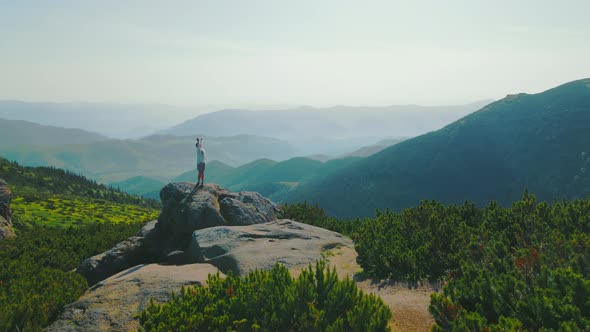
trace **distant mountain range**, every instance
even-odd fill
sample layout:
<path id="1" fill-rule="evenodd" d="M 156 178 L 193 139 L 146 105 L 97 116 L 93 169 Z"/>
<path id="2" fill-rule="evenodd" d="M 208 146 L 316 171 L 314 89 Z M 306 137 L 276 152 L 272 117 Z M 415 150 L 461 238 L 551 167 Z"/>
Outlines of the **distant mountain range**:
<path id="1" fill-rule="evenodd" d="M 308 158 L 297 157 L 282 162 L 278 162 L 267 159 L 261 159 L 235 168 L 219 162 L 208 163 L 205 174 L 205 181 L 216 183 L 231 190 L 239 190 L 256 191 L 279 202 L 294 188 L 304 183 L 310 182 L 317 178 L 322 178 L 362 159 L 361 157 L 350 157 L 330 160 L 323 162 Z M 184 181 L 195 182 L 196 176 L 196 169 L 183 173 L 171 181 Z"/>
<path id="2" fill-rule="evenodd" d="M 196 132 L 200 132 L 207 136 L 231 136 L 241 134 L 258 135 L 262 133 L 266 136 L 286 140 L 303 151 L 305 155 L 324 154 L 337 155 L 346 153 L 391 137 L 411 137 L 441 128 L 445 125 L 479 109 L 491 101 L 483 101 L 466 105 L 425 107 L 412 105 L 404 106 L 374 107 L 347 107 L 341 106 L 326 108 L 301 107 L 296 109 L 265 111 L 236 110 L 224 110 L 200 115 L 179 125 L 172 127 L 160 133 L 171 135 L 192 135 Z"/>
<path id="3" fill-rule="evenodd" d="M 425 107 L 412 105 L 380 107 L 351 107 L 339 106 L 327 108 L 302 107 L 280 110 L 274 109 L 259 111 L 236 109 L 228 109 L 214 112 L 211 106 L 195 108 L 178 107 L 159 104 L 73 103 L 26 102 L 18 101 L 0 101 L 0 118 L 11 120 L 24 120 L 47 126 L 67 128 L 77 128 L 112 138 L 121 139 L 137 139 L 158 133 L 158 135 L 191 136 L 198 134 L 207 137 L 229 137 L 243 135 L 270 137 L 287 141 L 299 151 L 301 156 L 314 155 L 326 155 L 333 158 L 346 155 L 354 150 L 375 144 L 384 139 L 416 136 L 441 127 L 480 108 L 490 101 L 484 101 L 466 105 Z"/>
<path id="4" fill-rule="evenodd" d="M 306 201 L 319 204 L 331 214 L 340 217 L 370 216 L 377 209 L 389 208 L 397 210 L 416 205 L 421 199 L 435 199 L 445 203 L 460 203 L 467 199 L 483 205 L 491 200 L 507 203 L 515 201 L 526 188 L 543 199 L 583 197 L 590 193 L 590 79 L 572 82 L 538 94 L 516 94 L 492 103 L 469 115 L 464 116 L 485 103 L 451 107 L 426 107 L 414 106 L 379 108 L 298 109 L 282 111 L 258 111 L 226 110 L 203 115 L 164 131 L 167 135 L 154 135 L 134 140 L 115 140 L 92 132 L 45 126 L 23 121 L 0 120 L 0 156 L 31 166 L 48 165 L 65 168 L 133 193 L 156 197 L 162 184 L 168 181 L 195 180 L 195 166 L 194 136 L 205 136 L 209 162 L 206 171 L 206 182 L 215 182 L 230 189 L 259 191 L 277 201 Z M 426 134 L 410 139 L 404 138 L 420 132 Z M 458 120 L 436 131 L 451 119 Z"/>
<path id="5" fill-rule="evenodd" d="M 160 104 L 127 104 L 105 103 L 66 103 L 28 102 L 4 100 L 0 102 L 0 118 L 15 120 L 23 120 L 45 125 L 68 128 L 77 128 L 101 134 L 113 138 L 138 138 L 152 134 L 157 131 L 179 123 L 184 120 L 202 113 L 206 110 L 212 109 L 186 108 Z"/>
<path id="6" fill-rule="evenodd" d="M 6 148 L 27 145 L 37 145 L 41 146 L 71 144 L 84 144 L 107 140 L 107 137 L 99 134 L 78 129 L 69 129 L 51 126 L 40 125 L 32 122 L 17 120 L 8 120 L 0 118 L 0 148 Z"/>
<path id="7" fill-rule="evenodd" d="M 466 199 L 483 205 L 492 200 L 507 204 L 519 198 L 526 189 L 544 200 L 590 196 L 590 78 L 572 82 L 538 94 L 521 94 L 511 95 L 453 123 L 439 130 L 402 142 L 315 181 L 306 183 L 288 195 L 287 200 L 318 203 L 331 214 L 340 217 L 372 216 L 375 210 L 388 208 L 396 210 L 417 205 L 421 199 L 434 199 L 446 203 L 461 203 Z"/>
<path id="8" fill-rule="evenodd" d="M 52 166 L 79 172 L 100 182 L 107 183 L 122 181 L 138 176 L 148 177 L 160 181 L 166 181 L 195 166 L 196 157 L 194 137 L 162 136 L 150 136 L 139 140 L 106 140 L 85 144 L 73 144 L 46 146 L 8 146 L 0 147 L 0 155 L 10 160 L 14 160 L 24 165 L 31 166 Z M 297 150 L 287 142 L 272 138 L 247 135 L 242 135 L 231 137 L 210 137 L 206 139 L 205 144 L 208 160 L 220 160 L 233 166 L 241 165 L 262 158 L 268 158 L 283 160 L 298 154 Z"/>
<path id="9" fill-rule="evenodd" d="M 110 139 L 102 135 L 78 129 L 72 129 L 41 125 L 26 121 L 0 119 L 0 155 L 28 166 L 52 166 L 71 170 L 133 194 L 138 194 L 157 199 L 159 190 L 167 182 L 184 170 L 194 167 L 194 137 L 155 135 L 136 140 L 122 140 Z M 300 184 L 305 176 L 325 175 L 317 165 L 323 164 L 311 158 L 294 159 L 284 165 L 279 161 L 293 158 L 304 153 L 286 142 L 277 139 L 248 135 L 239 135 L 232 137 L 206 137 L 206 148 L 210 165 L 207 170 L 208 178 L 228 186 L 232 189 L 244 189 L 255 188 L 269 195 L 284 189 L 291 189 Z M 348 157 L 364 156 L 403 139 L 389 139 L 348 154 L 334 157 L 325 155 L 323 161 Z M 293 163 L 297 160 L 304 161 L 297 170 L 298 174 L 285 171 L 273 178 L 255 177 L 267 171 L 266 165 L 279 164 L 274 172 Z M 286 188 L 288 181 L 294 182 Z M 325 164 L 332 165 L 334 161 Z"/>

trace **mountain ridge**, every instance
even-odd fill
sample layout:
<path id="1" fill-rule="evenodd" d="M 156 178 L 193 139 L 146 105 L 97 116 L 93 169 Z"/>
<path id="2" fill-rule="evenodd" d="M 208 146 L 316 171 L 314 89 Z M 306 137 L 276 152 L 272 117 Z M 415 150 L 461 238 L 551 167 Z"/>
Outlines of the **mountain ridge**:
<path id="1" fill-rule="evenodd" d="M 445 203 L 459 203 L 467 199 L 483 205 L 493 199 L 505 204 L 518 199 L 522 193 L 527 188 L 542 199 L 552 199 L 590 194 L 588 173 L 578 174 L 590 157 L 586 157 L 590 139 L 587 134 L 590 130 L 590 78 L 567 83 L 538 94 L 521 94 L 504 98 L 439 130 L 399 143 L 315 182 L 299 188 L 286 199 L 293 201 L 307 200 L 319 204 L 332 214 L 341 217 L 369 216 L 377 209 L 391 208 L 395 210 L 417 205 L 422 199 L 435 199 Z"/>
<path id="2" fill-rule="evenodd" d="M 286 140 L 301 150 L 304 155 L 341 155 L 368 145 L 372 145 L 388 137 L 411 137 L 437 129 L 465 115 L 477 110 L 487 102 L 454 106 L 425 106 L 352 107 L 314 108 L 308 107 L 275 111 L 257 111 L 232 109 L 203 114 L 160 132 L 175 135 L 184 135 L 198 131 L 208 135 L 229 136 L 239 134 L 256 134 L 262 131 L 268 136 Z"/>
<path id="3" fill-rule="evenodd" d="M 44 125 L 68 128 L 76 128 L 99 133 L 110 138 L 122 139 L 129 138 L 140 138 L 172 125 L 187 117 L 202 113 L 206 108 L 179 107 L 170 105 L 153 103 L 137 104 L 94 102 L 34 102 L 15 100 L 0 100 L 0 118 L 30 121 Z"/>
<path id="4" fill-rule="evenodd" d="M 69 144 L 85 144 L 107 140 L 107 137 L 98 133 L 88 131 L 76 128 L 67 128 L 40 124 L 23 120 L 11 120 L 0 118 L 0 147 L 13 147 L 19 145 L 34 145 L 43 146 Z"/>
<path id="5" fill-rule="evenodd" d="M 256 191 L 273 200 L 280 202 L 287 192 L 301 184 L 311 181 L 315 178 L 322 177 L 359 160 L 363 158 L 355 156 L 332 159 L 324 162 L 306 157 L 295 157 L 284 161 L 278 162 L 268 159 L 260 159 L 235 168 L 216 161 L 209 162 L 206 168 L 211 170 L 206 173 L 205 179 L 207 183 L 216 183 L 231 190 L 241 190 Z M 173 181 L 194 181 L 196 176 L 196 170 L 190 170 L 174 178 Z"/>

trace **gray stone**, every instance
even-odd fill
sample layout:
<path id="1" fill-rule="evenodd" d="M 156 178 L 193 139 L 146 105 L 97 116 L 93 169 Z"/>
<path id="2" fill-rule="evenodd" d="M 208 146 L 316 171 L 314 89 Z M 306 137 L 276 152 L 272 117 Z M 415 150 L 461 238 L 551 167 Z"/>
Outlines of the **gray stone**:
<path id="1" fill-rule="evenodd" d="M 194 231 L 187 253 L 191 261 L 211 263 L 225 273 L 231 272 L 238 275 L 242 275 L 254 269 L 269 269 L 278 262 L 290 268 L 295 266 L 306 265 L 322 258 L 322 253 L 326 250 L 341 246 L 353 247 L 352 241 L 337 233 L 313 226 L 285 219 L 266 223 L 246 226 L 221 226 Z"/>
<path id="2" fill-rule="evenodd" d="M 220 206 L 223 217 L 227 220 L 228 224 L 233 225 L 248 225 L 262 223 L 276 220 L 277 216 L 281 216 L 281 210 L 276 204 L 257 193 L 253 192 L 242 192 L 233 197 L 227 196 L 220 201 Z"/>
<path id="3" fill-rule="evenodd" d="M 223 225 L 248 225 L 272 221 L 282 214 L 280 207 L 257 193 L 249 192 L 232 193 L 213 184 L 209 184 L 193 192 L 194 184 L 186 182 L 168 184 L 160 192 L 163 208 L 158 220 L 149 223 L 135 236 L 123 241 L 110 250 L 85 260 L 77 269 L 92 284 L 104 279 L 118 272 L 138 264 L 161 262 L 176 264 L 182 264 L 190 261 L 186 256 L 178 252 L 185 252 L 191 241 L 193 231 Z"/>
<path id="4" fill-rule="evenodd" d="M 86 259 L 81 264 L 76 270 L 87 279 L 90 285 L 109 277 L 118 272 L 138 264 L 144 263 L 149 260 L 146 256 L 146 251 L 143 246 L 145 238 L 136 236 L 120 242 L 114 247 L 107 251 Z"/>
<path id="5" fill-rule="evenodd" d="M 214 274 L 218 272 L 216 268 L 208 264 L 194 264 L 179 266 L 168 266 L 156 264 L 139 265 L 119 273 L 97 284 L 88 291 L 77 301 L 66 306 L 58 319 L 45 330 L 48 331 L 137 331 L 139 327 L 137 315 L 148 306 L 151 297 L 158 303 L 163 303 L 171 299 L 171 292 L 179 293 L 180 287 L 194 285 L 201 286 L 205 284 L 209 274 Z"/>

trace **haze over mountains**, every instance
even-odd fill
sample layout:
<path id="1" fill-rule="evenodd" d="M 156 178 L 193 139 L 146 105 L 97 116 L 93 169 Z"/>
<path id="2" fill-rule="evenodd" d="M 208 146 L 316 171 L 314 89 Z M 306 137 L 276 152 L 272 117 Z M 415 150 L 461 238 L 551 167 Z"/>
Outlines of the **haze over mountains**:
<path id="1" fill-rule="evenodd" d="M 107 140 L 108 138 L 99 134 L 78 129 L 63 128 L 59 127 L 41 125 L 31 122 L 19 120 L 10 120 L 0 119 L 0 148 L 9 148 L 18 146 L 35 145 L 55 145 L 84 144 Z"/>
<path id="2" fill-rule="evenodd" d="M 230 136 L 241 134 L 259 135 L 263 133 L 267 136 L 286 140 L 303 151 L 305 155 L 322 154 L 337 155 L 346 153 L 365 146 L 374 144 L 386 138 L 395 138 L 410 137 L 438 129 L 447 124 L 481 108 L 491 101 L 482 101 L 465 105 L 428 107 L 412 105 L 404 106 L 372 107 L 351 107 L 339 106 L 328 108 L 301 107 L 296 109 L 265 111 L 236 110 L 225 110 L 204 114 L 161 132 L 172 135 L 191 135 L 196 132 L 201 132 L 205 135 Z"/>
<path id="3" fill-rule="evenodd" d="M 137 188 L 153 188 L 155 183 L 164 182 L 194 167 L 194 136 L 205 136 L 209 161 L 217 160 L 233 168 L 263 158 L 279 161 L 306 155 L 323 161 L 344 157 L 367 156 L 404 139 L 410 134 L 432 130 L 476 109 L 485 102 L 456 106 L 425 107 L 417 106 L 365 107 L 335 107 L 327 109 L 301 108 L 286 110 L 251 111 L 243 110 L 227 110 L 205 114 L 163 131 L 159 134 L 136 139 L 112 139 L 105 136 L 129 137 L 152 131 L 154 127 L 165 126 L 182 115 L 194 114 L 195 110 L 174 108 L 166 105 L 131 105 L 88 103 L 29 103 L 0 100 L 0 117 L 34 120 L 46 125 L 12 120 L 1 120 L 0 125 L 7 128 L 1 132 L 0 155 L 28 166 L 53 166 L 78 172 L 104 183 L 114 183 L 135 192 Z M 77 129 L 54 127 L 46 124 L 95 130 L 105 135 Z"/>
<path id="4" fill-rule="evenodd" d="M 304 185 L 291 194 L 288 199 L 318 203 L 333 215 L 342 217 L 372 216 L 375 210 L 388 208 L 396 210 L 417 205 L 421 199 L 435 199 L 445 203 L 461 203 L 466 199 L 483 205 L 492 200 L 507 204 L 518 199 L 526 188 L 541 199 L 548 200 L 564 198 L 587 197 L 590 193 L 590 79 L 584 79 L 565 84 L 538 94 L 521 94 L 511 95 L 453 123 L 442 129 L 402 142 L 355 163 L 322 179 Z"/>
<path id="5" fill-rule="evenodd" d="M 195 167 L 194 137 L 155 135 L 136 140 L 123 140 L 109 139 L 101 135 L 77 129 L 71 129 L 40 125 L 25 121 L 0 119 L 0 155 L 28 166 L 51 166 L 68 169 L 134 194 L 146 195 L 157 200 L 159 190 L 166 182 Z M 272 138 L 249 135 L 239 135 L 231 137 L 207 137 L 206 143 L 210 164 L 207 174 L 208 181 L 218 182 L 236 188 L 256 188 L 269 195 L 284 189 L 291 189 L 284 183 L 276 185 L 273 181 L 284 182 L 294 176 L 288 172 L 282 172 L 286 179 L 257 177 L 267 170 L 263 166 L 266 162 L 283 165 L 279 162 L 305 153 L 285 141 Z M 310 178 L 318 175 L 320 162 L 312 158 L 295 158 L 294 160 L 305 160 L 298 169 L 290 169 L 298 174 L 292 181 L 294 186 L 301 183 L 302 178 Z M 365 156 L 401 140 L 388 139 L 352 152 L 337 158 Z M 194 171 L 188 171 L 184 180 L 194 181 Z M 243 176 L 232 177 L 225 171 L 230 169 Z M 335 157 L 323 156 L 324 162 Z M 292 166 L 293 159 L 285 163 Z"/>
<path id="6" fill-rule="evenodd" d="M 436 131 L 411 139 L 383 138 L 425 130 L 468 111 L 474 104 L 456 108 L 439 108 L 384 112 L 369 109 L 344 112 L 304 109 L 289 111 L 221 111 L 203 115 L 164 131 L 168 135 L 154 135 L 135 140 L 108 140 L 103 136 L 78 130 L 63 129 L 59 134 L 50 134 L 61 129 L 24 122 L 1 121 L 0 125 L 12 126 L 2 134 L 12 134 L 25 145 L 0 144 L 0 155 L 27 165 L 49 165 L 72 170 L 132 192 L 157 197 L 158 186 L 171 180 L 194 180 L 194 136 L 205 136 L 209 163 L 205 181 L 215 182 L 234 190 L 256 190 L 278 201 L 307 201 L 320 204 L 331 214 L 342 217 L 369 216 L 377 209 L 399 209 L 416 205 L 421 199 L 434 199 L 447 203 L 459 203 L 468 200 L 483 204 L 491 200 L 507 203 L 516 200 L 526 187 L 543 199 L 562 197 L 581 197 L 590 193 L 590 135 L 590 81 L 586 79 L 572 82 L 538 94 L 511 95 Z M 231 135 L 240 132 L 251 134 L 213 137 L 212 133 Z M 87 142 L 83 144 L 65 144 L 69 140 Z M 310 155 L 322 153 L 328 148 L 332 155 Z M 277 137 L 256 136 L 251 133 L 272 135 Z M 17 142 L 8 136 L 2 142 Z M 175 136 L 192 132 L 191 136 Z M 44 141 L 46 135 L 53 138 Z"/>
<path id="7" fill-rule="evenodd" d="M 0 118 L 14 120 L 24 120 L 40 124 L 68 128 L 77 128 L 101 134 L 113 138 L 137 138 L 151 134 L 158 130 L 174 125 L 189 117 L 211 109 L 203 108 L 185 108 L 159 104 L 127 104 L 105 103 L 60 103 L 38 102 L 27 102 L 4 100 L 0 101 Z"/>
<path id="8" fill-rule="evenodd" d="M 195 167 L 196 154 L 194 137 L 167 136 L 150 136 L 139 140 L 106 140 L 85 144 L 73 144 L 48 146 L 36 145 L 32 146 L 0 147 L 0 155 L 28 166 L 53 166 L 79 172 L 100 182 L 107 183 L 124 180 L 141 175 L 162 181 L 166 181 L 179 174 Z M 222 160 L 228 164 L 236 166 L 262 158 L 274 158 L 282 160 L 297 154 L 297 150 L 286 142 L 272 138 L 256 136 L 241 135 L 230 137 L 210 137 L 206 140 L 209 160 Z"/>

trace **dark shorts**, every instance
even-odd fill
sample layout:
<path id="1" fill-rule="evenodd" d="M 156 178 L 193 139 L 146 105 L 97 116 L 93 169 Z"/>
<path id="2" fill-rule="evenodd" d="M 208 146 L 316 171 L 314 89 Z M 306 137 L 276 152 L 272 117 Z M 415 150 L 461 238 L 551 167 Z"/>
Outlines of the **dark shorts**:
<path id="1" fill-rule="evenodd" d="M 197 166 L 198 173 L 199 172 L 204 172 L 205 170 L 205 165 L 207 164 L 203 163 L 199 163 Z"/>

